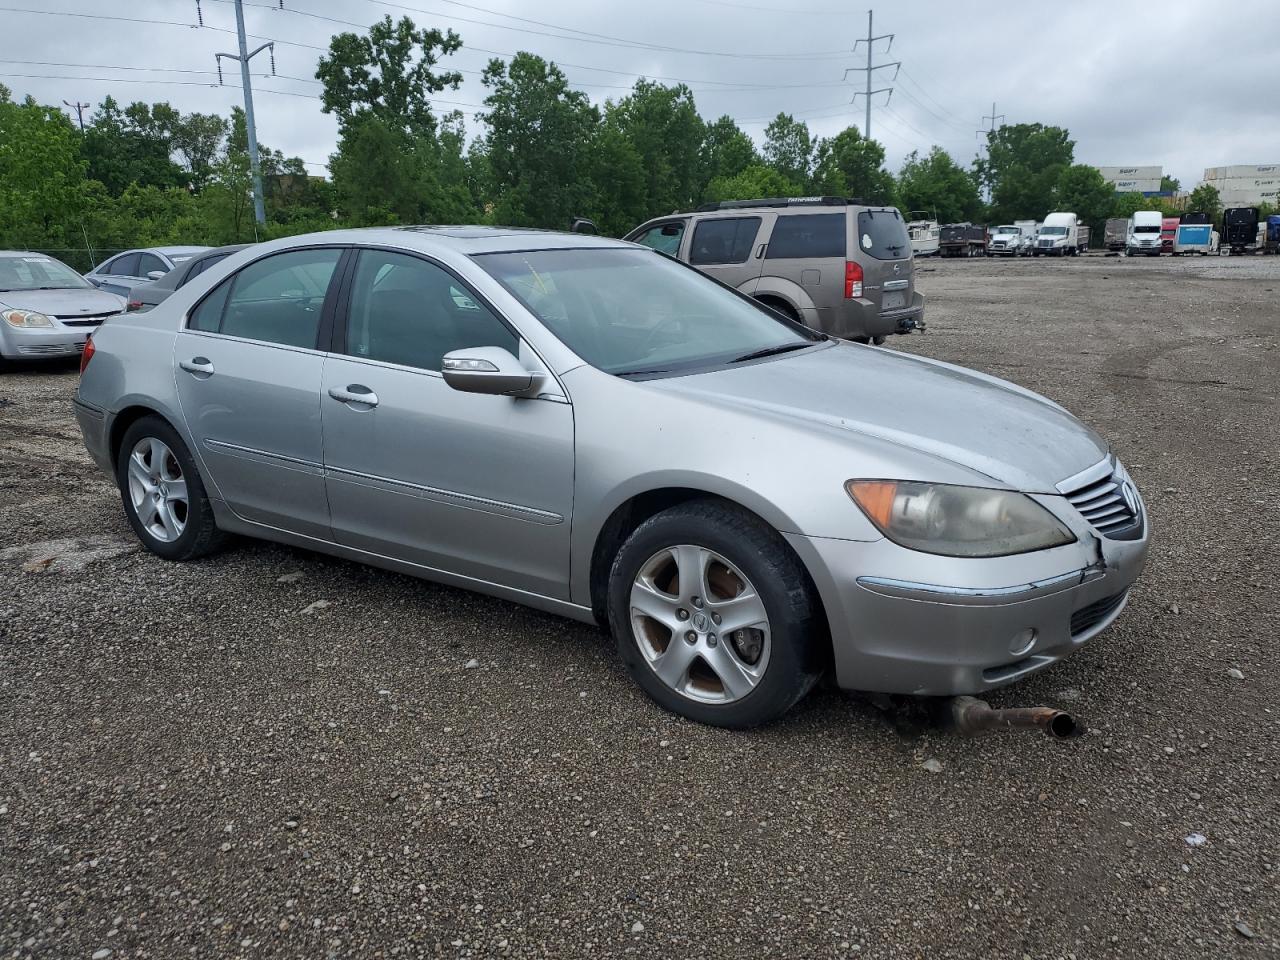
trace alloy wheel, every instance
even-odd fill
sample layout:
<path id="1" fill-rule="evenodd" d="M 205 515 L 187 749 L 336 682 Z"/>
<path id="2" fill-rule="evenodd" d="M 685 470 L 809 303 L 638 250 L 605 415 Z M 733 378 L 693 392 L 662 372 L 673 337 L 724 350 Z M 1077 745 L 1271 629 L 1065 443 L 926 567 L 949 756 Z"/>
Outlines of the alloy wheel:
<path id="1" fill-rule="evenodd" d="M 684 697 L 701 702 L 729 703 L 742 699 L 756 688 L 767 670 L 771 646 L 771 628 L 763 600 L 750 581 L 733 563 L 713 550 L 698 545 L 682 544 L 659 550 L 642 565 L 633 582 L 630 598 L 630 620 L 635 641 L 649 666 L 663 683 Z"/>
<path id="2" fill-rule="evenodd" d="M 131 451 L 128 464 L 128 482 L 130 501 L 141 525 L 150 536 L 161 542 L 175 542 L 185 530 L 189 514 L 189 505 L 187 485 L 181 466 L 172 450 L 162 441 L 154 437 L 142 437 Z"/>

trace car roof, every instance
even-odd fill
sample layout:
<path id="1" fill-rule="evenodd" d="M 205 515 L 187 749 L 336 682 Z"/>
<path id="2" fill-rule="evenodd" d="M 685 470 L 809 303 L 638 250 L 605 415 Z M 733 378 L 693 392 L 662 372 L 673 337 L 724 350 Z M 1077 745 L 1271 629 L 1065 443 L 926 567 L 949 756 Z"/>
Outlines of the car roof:
<path id="1" fill-rule="evenodd" d="M 189 245 L 185 246 L 181 245 L 173 246 L 157 246 L 145 248 L 138 248 L 140 252 L 158 252 L 166 255 L 183 254 L 192 254 L 204 252 L 212 248 L 201 245 Z"/>
<path id="2" fill-rule="evenodd" d="M 634 249 L 634 245 L 600 236 L 524 228 L 464 225 L 448 226 L 416 226 L 352 228 L 307 234 L 271 241 L 270 250 L 286 250 L 296 245 L 309 245 L 318 243 L 380 245 L 411 248 L 429 253 L 453 253 L 467 256 L 479 254 L 531 250 L 616 247 L 622 249 Z"/>
<path id="3" fill-rule="evenodd" d="M 0 250 L 0 258 L 16 258 L 39 257 L 44 259 L 61 261 L 57 258 L 40 251 L 34 251 Z"/>

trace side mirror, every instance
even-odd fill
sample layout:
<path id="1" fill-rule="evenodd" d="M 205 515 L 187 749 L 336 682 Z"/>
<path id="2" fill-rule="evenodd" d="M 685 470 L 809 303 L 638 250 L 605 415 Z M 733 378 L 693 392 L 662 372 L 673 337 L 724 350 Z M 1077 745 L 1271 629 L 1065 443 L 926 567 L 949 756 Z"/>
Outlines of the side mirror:
<path id="1" fill-rule="evenodd" d="M 155 270 L 147 272 L 147 277 L 151 280 L 158 280 L 162 278 L 166 275 L 166 271 Z"/>
<path id="2" fill-rule="evenodd" d="M 571 219 L 570 232 L 575 233 L 594 235 L 598 233 L 598 229 L 595 223 L 591 219 L 575 217 Z"/>
<path id="3" fill-rule="evenodd" d="M 501 347 L 487 346 L 456 350 L 443 355 L 442 372 L 445 382 L 454 389 L 464 392 L 516 397 L 530 395 L 542 382 L 544 374 L 526 369 L 516 357 Z"/>

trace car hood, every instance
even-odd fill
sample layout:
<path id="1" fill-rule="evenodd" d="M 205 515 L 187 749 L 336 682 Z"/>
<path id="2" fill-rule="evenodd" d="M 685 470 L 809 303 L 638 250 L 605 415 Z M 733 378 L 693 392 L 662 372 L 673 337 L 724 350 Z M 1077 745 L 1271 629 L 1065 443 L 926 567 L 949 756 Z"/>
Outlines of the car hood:
<path id="1" fill-rule="evenodd" d="M 124 299 L 114 294 L 94 288 L 16 291 L 0 292 L 0 303 L 6 308 L 32 310 L 51 316 L 73 319 L 78 316 L 90 316 L 123 311 L 126 305 Z"/>
<path id="2" fill-rule="evenodd" d="M 1062 407 L 1024 388 L 974 371 L 881 348 L 836 344 L 756 363 L 692 376 L 649 381 L 648 385 L 716 403 L 757 408 L 761 412 L 878 438 L 954 463 L 1023 492 L 1057 494 L 1056 484 L 1099 462 L 1107 455 L 1107 443 Z"/>

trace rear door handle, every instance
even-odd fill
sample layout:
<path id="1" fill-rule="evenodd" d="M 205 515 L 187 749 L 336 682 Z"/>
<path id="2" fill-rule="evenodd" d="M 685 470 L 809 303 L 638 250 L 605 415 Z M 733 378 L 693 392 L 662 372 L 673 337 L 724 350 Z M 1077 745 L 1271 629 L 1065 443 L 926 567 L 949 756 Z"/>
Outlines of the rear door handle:
<path id="1" fill-rule="evenodd" d="M 329 388 L 328 393 L 330 397 L 343 403 L 352 404 L 368 407 L 376 407 L 379 401 L 377 395 L 366 386 L 359 384 L 350 384 L 346 388 L 334 387 Z"/>
<path id="2" fill-rule="evenodd" d="M 199 377 L 208 377 L 214 374 L 215 370 L 213 363 L 205 357 L 199 356 L 187 361 L 180 361 L 179 365 L 182 369 Z"/>

